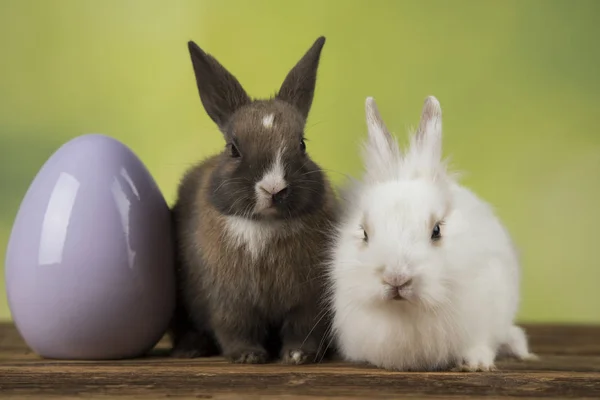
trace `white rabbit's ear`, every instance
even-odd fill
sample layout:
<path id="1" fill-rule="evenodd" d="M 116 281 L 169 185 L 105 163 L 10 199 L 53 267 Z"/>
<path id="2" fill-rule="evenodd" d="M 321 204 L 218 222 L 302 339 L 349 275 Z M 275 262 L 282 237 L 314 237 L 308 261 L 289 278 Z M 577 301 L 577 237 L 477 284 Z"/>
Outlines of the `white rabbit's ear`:
<path id="1" fill-rule="evenodd" d="M 426 177 L 430 179 L 436 180 L 446 175 L 445 165 L 442 161 L 442 113 L 439 101 L 433 95 L 426 98 L 423 106 L 419 126 L 416 133 L 412 136 L 410 148 L 405 158 L 403 172 L 409 176 L 414 177 Z"/>
<path id="2" fill-rule="evenodd" d="M 375 100 L 371 97 L 367 97 L 365 104 L 366 119 L 368 130 L 368 139 L 366 142 L 363 157 L 367 174 L 370 180 L 381 181 L 392 179 L 397 175 L 400 161 L 401 161 L 401 154 L 398 145 L 387 128 L 380 114 Z"/>
<path id="3" fill-rule="evenodd" d="M 428 96 L 425 100 L 422 111 L 418 129 L 415 136 L 415 143 L 420 153 L 420 157 L 424 157 L 432 163 L 437 164 L 441 163 L 442 147 L 442 111 L 439 101 L 433 96 Z"/>

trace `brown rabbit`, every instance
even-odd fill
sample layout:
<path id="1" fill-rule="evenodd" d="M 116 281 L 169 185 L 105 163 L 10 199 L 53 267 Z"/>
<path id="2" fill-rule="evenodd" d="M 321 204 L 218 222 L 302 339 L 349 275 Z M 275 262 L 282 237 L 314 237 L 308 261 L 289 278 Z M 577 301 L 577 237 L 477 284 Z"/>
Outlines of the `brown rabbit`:
<path id="1" fill-rule="evenodd" d="M 186 173 L 181 183 L 173 212 L 178 252 L 178 306 L 172 328 L 174 347 L 171 355 L 179 357 L 207 356 L 221 353 L 234 363 L 263 363 L 273 358 L 281 358 L 284 363 L 303 364 L 318 359 L 325 345 L 329 321 L 323 302 L 325 257 L 333 233 L 337 200 L 327 178 L 306 152 L 304 127 L 313 99 L 320 54 L 326 38 L 320 37 L 287 75 L 277 95 L 272 99 L 251 100 L 235 77 L 214 58 L 189 41 L 189 48 L 202 105 L 225 137 L 226 145 L 222 152 L 201 162 Z"/>

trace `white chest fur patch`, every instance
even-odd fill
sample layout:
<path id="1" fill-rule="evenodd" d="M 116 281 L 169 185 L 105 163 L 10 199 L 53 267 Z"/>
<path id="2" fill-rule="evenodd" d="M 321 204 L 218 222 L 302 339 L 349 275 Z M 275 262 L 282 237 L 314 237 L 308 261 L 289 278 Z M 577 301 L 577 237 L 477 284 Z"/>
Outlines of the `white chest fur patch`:
<path id="1" fill-rule="evenodd" d="M 264 127 L 269 129 L 273 127 L 274 119 L 274 115 L 273 113 L 265 115 L 262 119 L 262 123 Z"/>
<path id="2" fill-rule="evenodd" d="M 267 222 L 255 221 L 244 218 L 233 216 L 229 216 L 226 220 L 226 228 L 232 246 L 238 248 L 244 246 L 254 260 L 264 252 L 277 236 L 286 235 L 292 231 L 288 226 L 272 221 Z"/>

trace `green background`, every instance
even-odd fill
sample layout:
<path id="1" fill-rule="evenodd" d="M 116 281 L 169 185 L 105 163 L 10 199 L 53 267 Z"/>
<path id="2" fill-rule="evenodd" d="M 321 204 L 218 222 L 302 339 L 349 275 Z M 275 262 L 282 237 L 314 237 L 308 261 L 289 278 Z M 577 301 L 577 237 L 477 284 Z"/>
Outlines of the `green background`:
<path id="1" fill-rule="evenodd" d="M 365 96 L 374 96 L 390 129 L 404 142 L 406 131 L 417 124 L 423 99 L 430 94 L 437 96 L 444 110 L 445 154 L 451 155 L 454 167 L 466 173 L 462 181 L 494 205 L 523 253 L 522 321 L 600 322 L 600 265 L 596 232 L 600 222 L 600 133 L 598 127 L 600 80 L 600 1 L 589 0 L 405 1 L 391 0 L 215 1 L 101 0 L 0 0 L 0 251 L 3 258 L 11 226 L 24 193 L 39 168 L 62 143 L 80 134 L 95 132 L 111 135 L 131 147 L 148 167 L 171 203 L 180 176 L 191 163 L 222 148 L 222 138 L 203 110 L 196 89 L 186 44 L 192 38 L 236 75 L 252 96 L 268 96 L 277 89 L 288 71 L 321 33 L 326 37 L 313 108 L 308 123 L 309 151 L 338 184 L 345 174 L 358 174 L 360 167 L 357 145 L 366 133 L 363 107 Z M 2 274 L 0 281 L 0 319 L 10 319 Z"/>

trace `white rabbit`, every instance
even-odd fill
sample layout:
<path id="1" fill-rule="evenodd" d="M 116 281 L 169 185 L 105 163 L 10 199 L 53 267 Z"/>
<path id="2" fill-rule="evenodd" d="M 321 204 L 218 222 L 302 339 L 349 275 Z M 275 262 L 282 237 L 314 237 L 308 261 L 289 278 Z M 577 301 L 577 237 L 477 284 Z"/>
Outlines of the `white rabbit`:
<path id="1" fill-rule="evenodd" d="M 411 138 L 409 150 L 404 155 L 382 120 L 373 97 L 366 100 L 368 135 L 363 154 L 366 172 L 362 181 L 354 184 L 346 194 L 344 213 L 333 250 L 330 271 L 334 338 L 341 354 L 346 360 L 370 363 L 383 368 L 397 370 L 440 370 L 485 371 L 494 370 L 496 356 L 501 353 L 521 359 L 536 358 L 529 351 L 525 332 L 513 323 L 519 304 L 520 269 L 518 257 L 509 235 L 488 204 L 457 183 L 442 159 L 441 107 L 435 96 L 426 98 L 418 130 Z"/>

